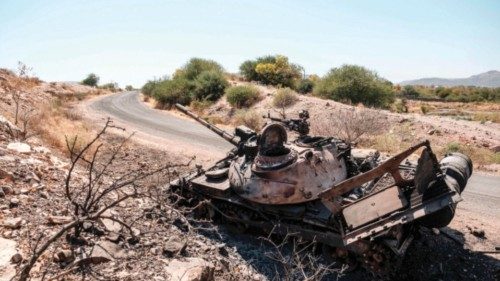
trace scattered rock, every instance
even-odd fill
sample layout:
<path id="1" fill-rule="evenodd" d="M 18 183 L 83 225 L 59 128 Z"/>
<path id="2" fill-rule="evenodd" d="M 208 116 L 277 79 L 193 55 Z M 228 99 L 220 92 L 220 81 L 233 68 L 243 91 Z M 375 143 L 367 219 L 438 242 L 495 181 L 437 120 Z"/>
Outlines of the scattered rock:
<path id="1" fill-rule="evenodd" d="M 172 237 L 164 244 L 163 249 L 163 254 L 168 257 L 173 257 L 181 253 L 185 250 L 187 246 L 187 242 L 182 242 Z"/>
<path id="2" fill-rule="evenodd" d="M 214 266 L 204 260 L 200 258 L 186 258 L 186 260 L 182 261 L 176 259 L 171 261 L 165 269 L 170 276 L 170 280 L 189 281 L 210 281 L 214 280 Z"/>
<path id="3" fill-rule="evenodd" d="M 91 256 L 96 257 L 103 257 L 112 260 L 126 257 L 126 254 L 124 250 L 118 245 L 114 243 L 107 241 L 101 241 L 95 245 L 92 251 Z"/>
<path id="4" fill-rule="evenodd" d="M 4 185 L 0 188 L 2 189 L 4 194 L 9 195 L 14 193 L 14 191 L 12 187 L 13 186 L 8 185 Z"/>
<path id="5" fill-rule="evenodd" d="M 9 204 L 11 208 L 16 207 L 19 205 L 20 201 L 18 198 L 15 197 L 11 198 L 9 202 L 11 203 Z"/>
<path id="6" fill-rule="evenodd" d="M 21 254 L 19 253 L 17 253 L 13 255 L 10 260 L 12 263 L 17 264 L 23 261 L 23 258 Z"/>
<path id="7" fill-rule="evenodd" d="M 437 228 L 432 228 L 432 232 L 436 235 L 439 235 L 440 234 L 440 230 Z"/>
<path id="8" fill-rule="evenodd" d="M 122 225 L 110 219 L 104 218 L 100 218 L 99 222 L 100 221 L 107 231 L 112 232 L 119 233 L 122 229 Z M 114 216 L 113 212 L 108 210 L 109 211 L 104 212 L 103 215 L 104 216 L 110 217 L 114 217 Z"/>
<path id="9" fill-rule="evenodd" d="M 475 228 L 477 227 L 472 228 L 468 226 L 466 227 L 468 228 L 470 233 L 476 237 L 479 238 L 484 239 L 486 238 L 485 233 L 485 231 L 481 229 Z"/>
<path id="10" fill-rule="evenodd" d="M 156 255 L 160 254 L 161 250 L 161 248 L 159 247 L 154 247 L 150 249 L 150 253 L 154 255 Z"/>
<path id="11" fill-rule="evenodd" d="M 0 178 L 4 183 L 7 182 L 14 182 L 14 178 L 13 178 L 12 174 L 0 169 Z M 7 161 L 5 162 L 10 162 L 14 161 L 14 159 L 10 159 L 13 161 Z"/>
<path id="12" fill-rule="evenodd" d="M 227 246 L 223 243 L 221 244 L 216 245 L 217 249 L 218 247 L 219 254 L 221 254 L 223 256 L 227 257 L 229 254 L 225 246 Z"/>
<path id="13" fill-rule="evenodd" d="M 48 192 L 44 191 L 40 191 L 39 193 L 41 198 L 48 199 L 49 199 L 50 196 L 49 196 Z"/>
<path id="14" fill-rule="evenodd" d="M 90 231 L 92 229 L 93 225 L 91 222 L 86 221 L 86 223 L 85 221 L 82 225 L 82 228 L 86 231 Z"/>
<path id="15" fill-rule="evenodd" d="M 49 154 L 51 152 L 50 149 L 47 148 L 43 146 L 37 146 L 39 147 L 35 147 L 33 150 L 38 153 L 45 154 Z"/>
<path id="16" fill-rule="evenodd" d="M 3 189 L 0 188 L 0 198 L 1 198 L 5 197 L 5 193 L 4 193 Z"/>
<path id="17" fill-rule="evenodd" d="M 49 216 L 48 219 L 48 224 L 53 225 L 58 225 L 67 224 L 71 222 L 72 220 L 72 218 L 68 216 Z"/>
<path id="18" fill-rule="evenodd" d="M 55 262 L 66 263 L 72 262 L 74 259 L 74 255 L 72 251 L 67 249 L 63 250 L 61 250 L 56 253 L 55 253 L 53 257 Z"/>
<path id="19" fill-rule="evenodd" d="M 31 152 L 31 148 L 28 144 L 20 142 L 12 142 L 7 145 L 7 149 L 15 151 L 19 153 L 29 153 Z"/>
<path id="20" fill-rule="evenodd" d="M 21 227 L 22 223 L 22 218 L 10 218 L 12 219 L 7 219 L 3 222 L 3 226 L 12 229 L 17 229 Z"/>
<path id="21" fill-rule="evenodd" d="M 83 257 L 79 258 L 75 261 L 75 265 L 79 266 L 83 265 L 98 264 L 105 263 L 111 261 L 111 259 L 110 258 L 106 256 L 88 255 L 83 255 Z"/>
<path id="22" fill-rule="evenodd" d="M 427 133 L 428 135 L 432 135 L 437 131 L 435 129 L 432 129 L 428 131 Z"/>
<path id="23" fill-rule="evenodd" d="M 37 173 L 31 172 L 27 177 L 26 179 L 29 181 L 31 181 L 33 183 L 40 183 L 41 179 L 35 174 Z"/>
<path id="24" fill-rule="evenodd" d="M 495 153 L 499 153 L 500 151 L 500 145 L 496 145 L 489 148 Z"/>
<path id="25" fill-rule="evenodd" d="M 117 243 L 121 240 L 122 240 L 122 236 L 120 234 L 113 232 L 109 233 L 106 237 L 106 239 L 112 242 Z"/>

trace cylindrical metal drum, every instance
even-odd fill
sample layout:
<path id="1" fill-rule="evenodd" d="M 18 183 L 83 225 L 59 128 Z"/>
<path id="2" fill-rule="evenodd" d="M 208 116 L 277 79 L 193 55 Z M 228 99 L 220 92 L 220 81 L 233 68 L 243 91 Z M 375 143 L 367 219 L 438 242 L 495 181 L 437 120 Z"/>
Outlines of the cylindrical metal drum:
<path id="1" fill-rule="evenodd" d="M 440 163 L 441 169 L 444 175 L 443 181 L 436 186 L 432 187 L 425 192 L 433 192 L 433 188 L 439 188 L 442 184 L 446 184 L 450 188 L 461 194 L 463 191 L 472 173 L 473 168 L 471 159 L 466 155 L 459 153 L 451 153 L 441 160 Z M 456 204 L 453 204 L 420 219 L 420 223 L 425 226 L 430 228 L 434 227 L 436 228 L 443 227 L 449 224 L 453 218 L 455 213 Z"/>

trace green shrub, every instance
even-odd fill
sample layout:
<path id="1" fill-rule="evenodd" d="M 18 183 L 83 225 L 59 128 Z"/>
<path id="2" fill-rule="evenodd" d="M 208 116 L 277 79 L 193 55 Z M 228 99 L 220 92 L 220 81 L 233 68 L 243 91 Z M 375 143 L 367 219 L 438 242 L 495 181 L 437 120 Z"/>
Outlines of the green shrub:
<path id="1" fill-rule="evenodd" d="M 296 64 L 289 63 L 287 56 L 277 55 L 275 56 L 270 56 L 260 57 L 255 60 L 245 61 L 240 67 L 240 73 L 249 81 L 257 81 L 265 84 L 286 87 L 294 87 L 297 80 L 301 77 L 302 67 Z"/>
<path id="2" fill-rule="evenodd" d="M 183 78 L 192 81 L 196 80 L 198 76 L 202 73 L 206 71 L 210 71 L 217 72 L 223 74 L 224 70 L 221 65 L 214 61 L 200 58 L 191 58 L 181 69 L 177 70 L 172 79 Z"/>
<path id="3" fill-rule="evenodd" d="M 305 79 L 301 79 L 298 83 L 297 87 L 297 92 L 304 94 L 310 93 L 312 92 L 314 87 L 314 83 L 311 79 L 307 78 Z"/>
<path id="4" fill-rule="evenodd" d="M 90 73 L 81 83 L 81 84 L 93 87 L 96 87 L 100 79 L 96 74 L 92 73 Z"/>
<path id="5" fill-rule="evenodd" d="M 146 96 L 151 97 L 153 93 L 154 88 L 158 85 L 160 81 L 158 80 L 149 80 L 149 81 L 145 83 L 141 89 L 141 92 Z"/>
<path id="6" fill-rule="evenodd" d="M 192 58 L 181 68 L 176 71 L 171 79 L 155 80 L 147 82 L 142 88 L 142 92 L 147 96 L 153 96 L 163 107 L 170 107 L 176 103 L 189 104 L 192 100 L 209 101 L 215 101 L 223 95 L 228 83 L 224 75 L 223 68 L 215 61 L 197 58 Z"/>
<path id="7" fill-rule="evenodd" d="M 260 100 L 260 95 L 259 91 L 256 87 L 252 86 L 235 86 L 227 89 L 226 94 L 227 101 L 233 106 L 239 108 L 248 107 L 254 104 Z"/>
<path id="8" fill-rule="evenodd" d="M 131 85 L 126 85 L 125 90 L 128 91 L 133 91 L 134 89 L 135 88 Z"/>
<path id="9" fill-rule="evenodd" d="M 281 108 L 287 108 L 293 105 L 298 101 L 298 97 L 296 93 L 296 92 L 289 88 L 281 88 L 280 90 L 279 88 L 273 98 L 272 104 L 276 107 Z"/>
<path id="10" fill-rule="evenodd" d="M 374 72 L 360 66 L 352 65 L 343 65 L 342 67 L 333 69 L 317 83 L 314 90 L 314 94 L 321 97 L 343 102 L 356 103 L 361 103 L 368 106 L 380 107 L 385 108 L 395 101 L 394 93 L 390 82 L 380 77 Z"/>
<path id="11" fill-rule="evenodd" d="M 256 66 L 260 63 L 275 63 L 275 56 L 264 56 L 258 58 L 254 60 L 248 60 L 244 62 L 240 65 L 240 74 L 248 81 L 260 81 L 260 78 L 261 79 L 259 75 L 256 71 Z"/>
<path id="12" fill-rule="evenodd" d="M 113 92 L 117 91 L 121 90 L 120 89 L 117 83 L 111 82 L 109 83 L 104 84 L 98 87 L 101 89 L 103 89 L 108 90 Z"/>
<path id="13" fill-rule="evenodd" d="M 152 95 L 158 102 L 162 107 L 170 108 L 177 103 L 185 105 L 189 104 L 191 101 L 191 93 L 193 89 L 193 85 L 188 80 L 184 79 L 173 79 L 171 80 L 165 80 L 157 84 L 154 88 Z"/>
<path id="14" fill-rule="evenodd" d="M 198 100 L 202 100 L 215 101 L 219 99 L 223 95 L 225 90 L 228 85 L 227 80 L 221 72 L 217 72 L 212 70 L 213 71 L 204 71 L 199 74 L 194 82 L 194 88 L 195 86 L 194 94 L 194 98 Z"/>
<path id="15" fill-rule="evenodd" d="M 408 98 L 416 98 L 420 96 L 420 94 L 415 87 L 410 85 L 405 85 L 407 86 L 404 86 L 401 92 L 401 95 Z"/>

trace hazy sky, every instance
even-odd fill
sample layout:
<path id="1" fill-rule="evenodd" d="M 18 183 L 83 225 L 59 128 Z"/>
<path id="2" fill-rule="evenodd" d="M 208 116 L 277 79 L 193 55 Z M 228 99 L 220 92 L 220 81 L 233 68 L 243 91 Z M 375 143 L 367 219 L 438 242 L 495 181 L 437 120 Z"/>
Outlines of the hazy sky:
<path id="1" fill-rule="evenodd" d="M 378 72 L 382 76 L 394 82 L 409 79 L 433 76 L 446 77 L 464 77 L 493 69 L 500 70 L 500 0 L 400 1 L 218 1 L 138 1 L 130 0 L 108 1 L 50 1 L 0 0 L 0 67 L 15 68 L 18 59 L 31 66 L 39 77 L 48 81 L 78 81 L 91 71 L 97 73 L 103 82 L 116 81 L 122 86 L 129 84 L 140 86 L 148 79 L 171 73 L 191 57 L 211 58 L 219 62 L 230 72 L 237 72 L 239 64 L 245 60 L 268 54 L 283 54 L 305 67 L 307 73 L 325 74 L 330 68 L 347 63 L 363 65 Z"/>

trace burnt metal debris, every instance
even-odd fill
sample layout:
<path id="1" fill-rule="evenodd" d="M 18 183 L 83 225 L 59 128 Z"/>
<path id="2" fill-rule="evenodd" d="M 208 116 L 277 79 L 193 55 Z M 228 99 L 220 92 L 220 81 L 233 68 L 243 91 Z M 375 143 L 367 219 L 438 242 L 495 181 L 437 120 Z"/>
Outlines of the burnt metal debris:
<path id="1" fill-rule="evenodd" d="M 205 121 L 178 103 L 177 108 L 216 133 L 235 146 L 226 156 L 211 167 L 194 171 L 184 175 L 170 184 L 170 188 L 190 193 L 208 201 L 209 210 L 205 212 L 215 219 L 219 218 L 246 228 L 251 227 L 280 234 L 291 234 L 322 243 L 325 255 L 340 259 L 350 264 L 357 263 L 380 277 L 395 272 L 419 227 L 443 227 L 449 224 L 453 218 L 456 206 L 472 172 L 472 162 L 468 156 L 458 153 L 451 153 L 438 162 L 428 141 L 421 142 L 384 161 L 376 150 L 355 150 L 347 143 L 337 138 L 309 135 L 309 112 L 301 111 L 298 119 L 283 119 L 268 117 L 270 121 L 259 134 L 244 126 L 236 127 L 234 136 Z M 412 163 L 407 159 L 410 155 L 420 151 L 420 157 L 417 163 Z M 292 140 L 288 138 L 289 134 L 297 136 Z"/>

